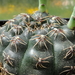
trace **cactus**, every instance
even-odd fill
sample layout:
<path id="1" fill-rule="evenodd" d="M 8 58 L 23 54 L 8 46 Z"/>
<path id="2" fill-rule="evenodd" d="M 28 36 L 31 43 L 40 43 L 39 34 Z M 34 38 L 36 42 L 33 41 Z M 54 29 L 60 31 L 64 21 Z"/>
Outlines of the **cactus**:
<path id="1" fill-rule="evenodd" d="M 45 6 L 46 0 L 39 0 L 39 11 L 37 11 L 33 14 L 32 15 L 24 13 L 22 13 L 16 16 L 12 19 L 6 22 L 0 29 L 0 75 L 75 75 L 75 51 L 74 53 L 75 45 L 75 36 L 74 25 L 75 19 L 74 21 L 75 10 L 75 6 L 73 12 L 69 21 L 65 21 L 67 20 L 61 18 L 57 16 L 51 16 L 47 13 L 46 12 Z"/>

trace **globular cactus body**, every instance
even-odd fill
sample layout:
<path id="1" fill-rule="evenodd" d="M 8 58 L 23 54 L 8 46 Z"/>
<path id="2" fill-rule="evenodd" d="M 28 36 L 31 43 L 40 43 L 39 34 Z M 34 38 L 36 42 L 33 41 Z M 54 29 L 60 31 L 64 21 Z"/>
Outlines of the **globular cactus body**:
<path id="1" fill-rule="evenodd" d="M 44 0 L 39 0 L 40 5 L 39 6 L 39 11 L 38 11 L 31 15 L 24 13 L 22 13 L 16 16 L 12 19 L 6 22 L 0 29 L 0 74 L 3 75 L 71 75 L 75 74 L 75 34 L 74 25 L 75 21 L 74 12 L 72 15 L 68 23 L 65 19 L 63 19 L 57 16 L 51 16 L 47 13 L 45 11 L 45 5 L 40 3 L 45 3 Z M 75 12 L 75 9 L 74 10 Z"/>

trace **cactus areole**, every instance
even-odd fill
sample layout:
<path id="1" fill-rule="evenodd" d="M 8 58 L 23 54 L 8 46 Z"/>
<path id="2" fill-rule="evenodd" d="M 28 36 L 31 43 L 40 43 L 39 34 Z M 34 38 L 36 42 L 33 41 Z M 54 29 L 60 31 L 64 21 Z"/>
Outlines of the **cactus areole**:
<path id="1" fill-rule="evenodd" d="M 46 10 L 45 8 L 46 0 L 39 0 L 39 10 L 32 14 L 32 15 L 25 13 L 23 13 L 19 14 L 12 19 L 11 19 L 4 24 L 0 29 L 0 75 L 75 75 L 75 29 L 75 6 L 73 12 L 69 21 L 68 22 L 64 19 L 61 18 L 57 16 L 51 16 L 47 13 L 44 11 Z"/>

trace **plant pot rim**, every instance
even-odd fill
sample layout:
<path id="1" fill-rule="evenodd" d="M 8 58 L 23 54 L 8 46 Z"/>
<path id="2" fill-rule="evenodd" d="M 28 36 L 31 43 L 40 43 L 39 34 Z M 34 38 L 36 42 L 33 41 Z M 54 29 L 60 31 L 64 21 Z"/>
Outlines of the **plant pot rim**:
<path id="1" fill-rule="evenodd" d="M 4 23 L 5 25 L 5 22 L 9 21 L 7 20 L 0 20 L 0 25 L 1 27 Z M 68 21 L 70 19 L 68 18 L 62 18 Z"/>

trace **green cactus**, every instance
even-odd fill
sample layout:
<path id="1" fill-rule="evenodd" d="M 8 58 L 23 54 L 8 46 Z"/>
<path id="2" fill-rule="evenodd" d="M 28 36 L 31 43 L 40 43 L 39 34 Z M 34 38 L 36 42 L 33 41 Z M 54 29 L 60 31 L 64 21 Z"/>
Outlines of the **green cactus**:
<path id="1" fill-rule="evenodd" d="M 39 0 L 39 11 L 37 11 L 33 14 L 31 15 L 24 13 L 22 13 L 16 16 L 12 19 L 6 22 L 0 29 L 0 75 L 75 75 L 75 39 L 74 22 L 75 22 L 74 18 L 75 12 L 74 14 L 75 8 L 74 9 L 71 17 L 69 21 L 65 21 L 67 20 L 61 18 L 57 16 L 51 16 L 47 13 L 46 12 L 45 6 L 46 0 Z"/>

